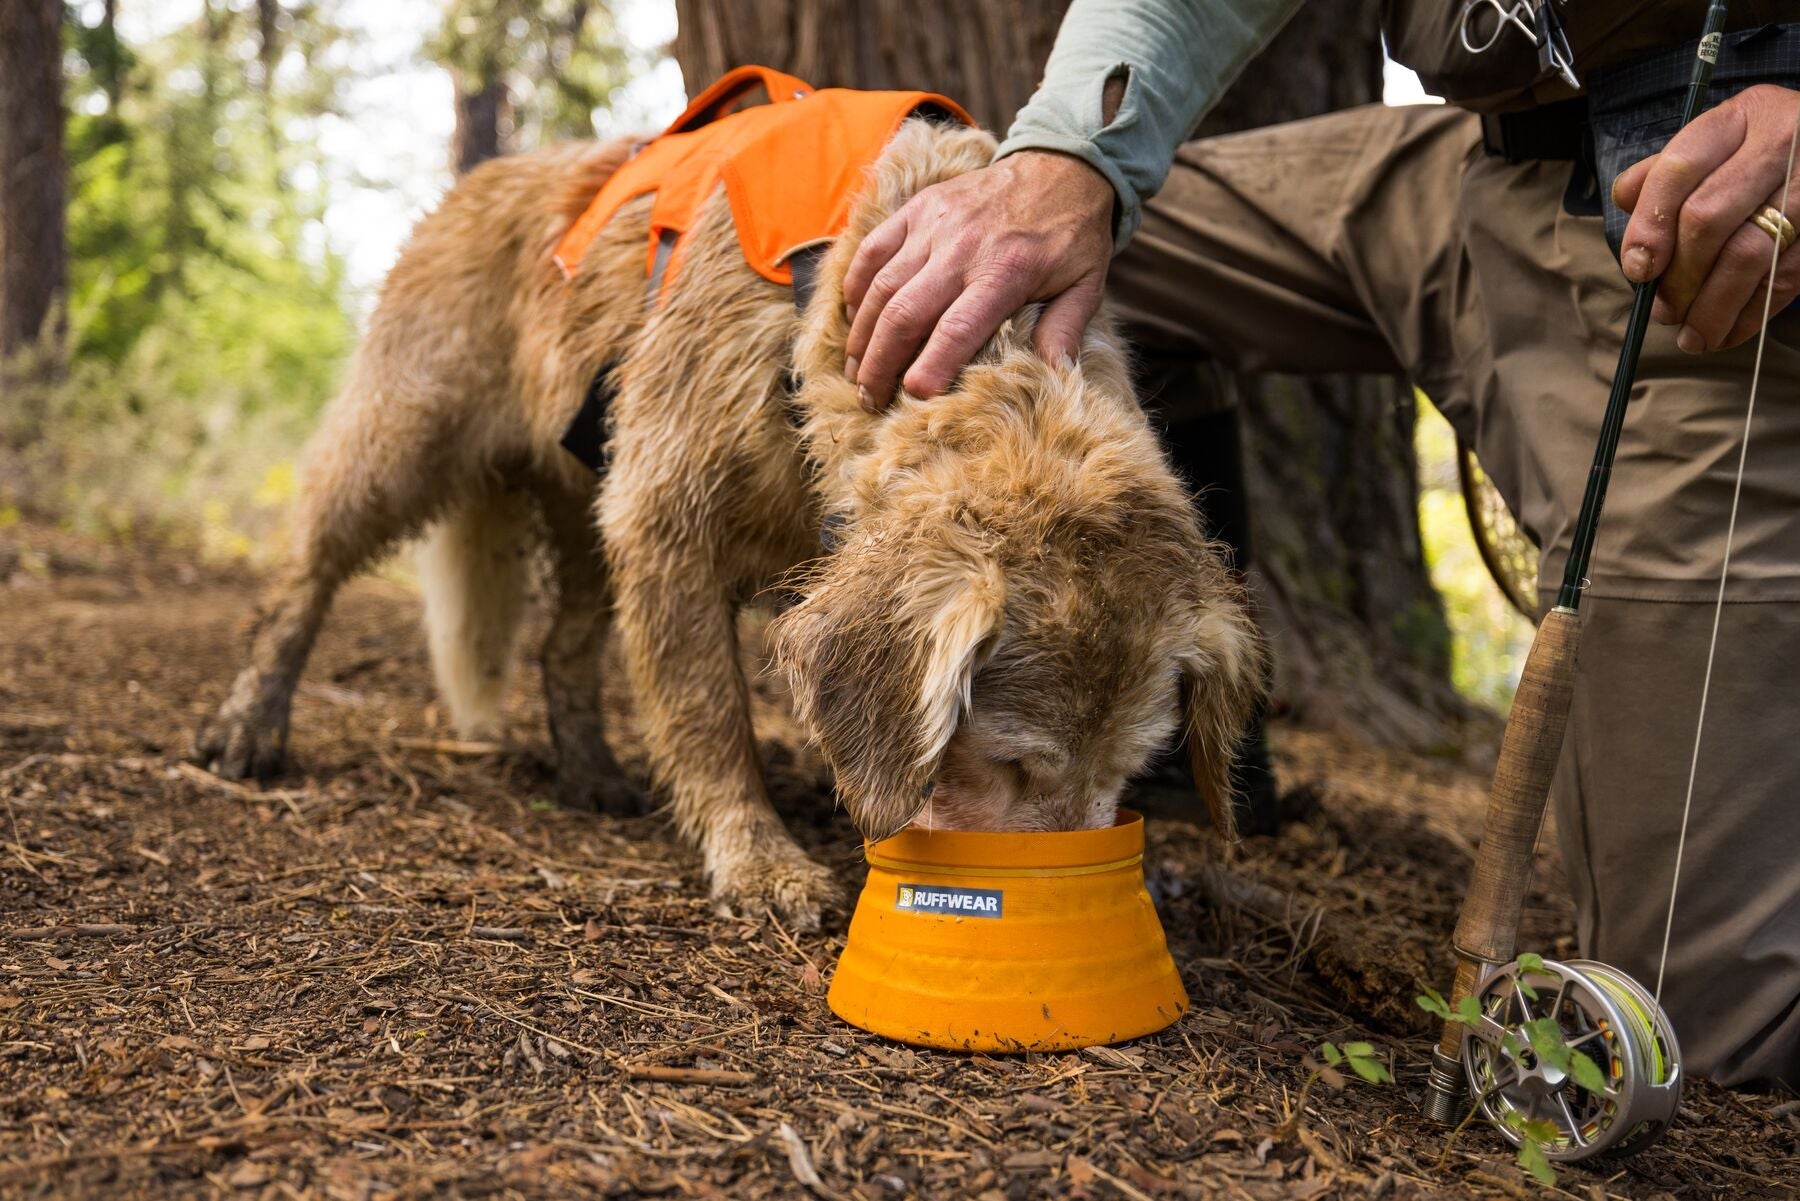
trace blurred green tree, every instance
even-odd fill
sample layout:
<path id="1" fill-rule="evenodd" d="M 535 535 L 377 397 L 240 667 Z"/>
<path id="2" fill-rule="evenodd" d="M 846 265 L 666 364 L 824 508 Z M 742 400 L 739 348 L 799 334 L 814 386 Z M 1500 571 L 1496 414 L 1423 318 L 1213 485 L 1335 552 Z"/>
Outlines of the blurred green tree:
<path id="1" fill-rule="evenodd" d="M 323 157 L 315 142 L 318 118 L 333 111 L 341 73 L 329 64 L 343 35 L 322 0 L 262 0 L 252 10 L 221 0 L 202 0 L 197 19 L 148 44 L 128 48 L 117 35 L 113 3 L 73 5 L 66 65 L 71 173 L 69 236 L 77 356 L 118 364 L 154 327 L 180 327 L 196 352 L 194 367 L 212 378 L 239 368 L 269 372 L 291 393 L 316 392 L 320 363 L 335 364 L 347 344 L 339 263 L 326 247 L 319 219 L 325 201 Z"/>
<path id="2" fill-rule="evenodd" d="M 459 175 L 492 156 L 561 139 L 594 136 L 592 111 L 605 106 L 612 91 L 627 81 L 628 60 L 608 6 L 593 0 L 449 0 L 443 25 L 427 52 L 451 71 L 456 89 L 456 130 L 452 150 L 453 167 Z"/>
<path id="3" fill-rule="evenodd" d="M 336 18 L 339 0 L 196 0 L 191 19 L 149 21 L 158 34 L 129 42 L 118 25 L 116 0 L 74 0 L 66 6 L 60 62 L 67 115 L 70 378 L 46 399 L 48 438 L 33 478 L 12 494 L 35 508 L 124 528 L 147 513 L 190 520 L 206 499 L 238 501 L 254 493 L 270 470 L 287 457 L 331 393 L 353 337 L 341 263 L 329 246 L 322 221 L 329 172 L 319 138 L 325 121 L 337 113 L 347 38 Z"/>

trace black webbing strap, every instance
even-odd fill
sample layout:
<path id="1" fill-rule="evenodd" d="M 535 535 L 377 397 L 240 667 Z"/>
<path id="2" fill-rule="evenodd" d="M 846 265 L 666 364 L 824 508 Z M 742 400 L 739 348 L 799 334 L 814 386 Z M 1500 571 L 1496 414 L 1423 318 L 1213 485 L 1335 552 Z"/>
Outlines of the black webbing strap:
<path id="1" fill-rule="evenodd" d="M 559 440 L 559 444 L 597 475 L 603 475 L 607 413 L 616 391 L 613 375 L 618 363 L 609 359 L 597 371 L 587 390 L 581 405 Z M 788 256 L 793 278 L 792 292 L 796 312 L 804 312 L 815 288 L 819 266 L 830 242 L 818 242 L 803 247 Z M 666 231 L 660 236 L 646 291 L 646 303 L 650 308 L 656 304 L 667 264 L 678 237 L 673 231 Z M 790 395 L 797 389 L 798 380 L 790 368 L 787 383 Z"/>
<path id="2" fill-rule="evenodd" d="M 616 391 L 612 378 L 617 362 L 608 359 L 597 371 L 587 390 L 581 406 L 559 439 L 559 444 L 597 475 L 603 474 L 607 410 Z"/>
<path id="3" fill-rule="evenodd" d="M 1584 96 L 1523 111 L 1481 115 L 1483 149 L 1486 154 L 1516 165 L 1530 161 L 1578 161 L 1584 157 L 1584 143 L 1588 133 L 1588 101 Z"/>
<path id="4" fill-rule="evenodd" d="M 829 241 L 819 241 L 801 247 L 791 252 L 787 259 L 792 274 L 795 311 L 803 313 L 811 299 L 816 283 L 819 266 L 830 245 Z"/>

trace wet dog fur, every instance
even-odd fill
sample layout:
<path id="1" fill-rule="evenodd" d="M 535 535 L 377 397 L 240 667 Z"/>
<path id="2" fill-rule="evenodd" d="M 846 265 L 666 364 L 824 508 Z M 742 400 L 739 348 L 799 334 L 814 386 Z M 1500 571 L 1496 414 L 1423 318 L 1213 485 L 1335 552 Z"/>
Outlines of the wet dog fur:
<path id="1" fill-rule="evenodd" d="M 1238 733 L 1263 680 L 1263 654 L 1232 574 L 1203 532 L 1132 391 L 1124 354 L 1104 317 L 1089 329 L 1078 364 L 1050 365 L 1031 352 L 1032 309 L 1009 321 L 946 395 L 865 413 L 843 373 L 843 276 L 859 239 L 922 187 L 990 162 L 995 142 L 983 132 L 911 120 L 891 141 L 820 272 L 806 312 L 745 264 L 721 193 L 709 202 L 659 305 L 644 300 L 648 197 L 627 204 L 595 241 L 569 284 L 550 261 L 553 244 L 630 150 L 630 142 L 563 147 L 489 163 L 468 175 L 416 229 L 386 283 L 346 382 L 306 453 L 292 549 L 255 633 L 249 662 L 196 743 L 202 759 L 231 777 L 270 773 L 284 754 L 292 692 L 335 589 L 400 540 L 424 533 L 420 562 L 433 667 L 450 712 L 466 737 L 497 735 L 534 540 L 549 548 L 556 600 L 540 661 L 563 801 L 619 809 L 636 796 L 605 744 L 597 675 L 608 627 L 619 637 L 652 772 L 680 829 L 698 848 L 721 906 L 775 911 L 807 926 L 836 898 L 831 874 L 805 856 L 772 809 L 764 790 L 736 648 L 736 610 L 780 581 L 799 599 L 770 625 L 774 655 L 853 820 L 873 838 L 905 827 L 1067 830 L 1110 823 L 1124 782 L 1181 729 L 1216 824 L 1230 831 L 1229 771 Z M 603 483 L 558 445 L 596 372 L 616 362 Z M 842 544 L 822 555 L 819 529 L 829 516 Z"/>

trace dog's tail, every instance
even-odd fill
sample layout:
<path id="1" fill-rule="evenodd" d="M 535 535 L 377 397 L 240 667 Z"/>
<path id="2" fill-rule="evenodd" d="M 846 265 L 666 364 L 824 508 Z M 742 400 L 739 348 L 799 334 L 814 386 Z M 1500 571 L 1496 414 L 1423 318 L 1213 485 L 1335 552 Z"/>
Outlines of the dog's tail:
<path id="1" fill-rule="evenodd" d="M 530 504 L 523 491 L 497 489 L 481 493 L 433 525 L 421 547 L 417 561 L 425 603 L 425 616 L 430 652 L 438 687 L 461 737 L 468 739 L 499 739 L 504 731 L 502 711 L 514 656 L 514 647 L 527 596 L 533 545 Z"/>

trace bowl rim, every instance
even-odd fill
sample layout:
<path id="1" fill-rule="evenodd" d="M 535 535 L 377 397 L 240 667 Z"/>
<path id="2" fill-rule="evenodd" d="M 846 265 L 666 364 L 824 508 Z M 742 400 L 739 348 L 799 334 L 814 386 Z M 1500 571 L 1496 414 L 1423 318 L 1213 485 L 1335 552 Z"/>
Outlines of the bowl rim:
<path id="1" fill-rule="evenodd" d="M 1119 866 L 1130 866 L 1140 860 L 1145 842 L 1143 816 L 1134 810 L 1119 808 L 1112 826 L 1094 830 L 1031 832 L 953 831 L 910 828 L 879 842 L 865 844 L 865 855 L 873 865 L 925 868 L 1017 869 Z"/>

